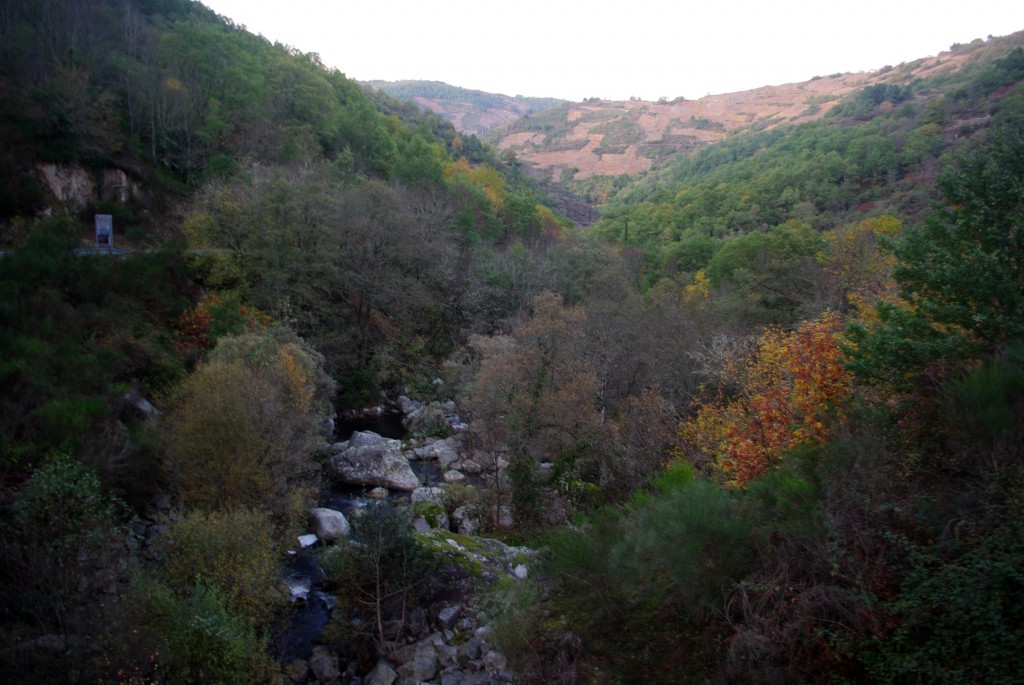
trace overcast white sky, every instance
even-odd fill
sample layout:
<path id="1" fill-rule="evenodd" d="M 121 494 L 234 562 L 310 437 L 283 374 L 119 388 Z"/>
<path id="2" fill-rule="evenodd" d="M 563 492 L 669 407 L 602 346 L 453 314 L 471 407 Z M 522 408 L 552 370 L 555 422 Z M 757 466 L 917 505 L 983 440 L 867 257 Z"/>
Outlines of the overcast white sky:
<path id="1" fill-rule="evenodd" d="M 866 71 L 940 53 L 954 43 L 1024 31 L 1024 3 L 1020 0 L 760 0 L 617 0 L 435 0 L 202 0 L 208 7 L 268 39 L 320 54 L 324 63 L 357 80 L 426 79 L 504 95 L 547 96 L 575 100 L 591 97 L 619 99 L 691 98 L 800 81 L 837 72 Z"/>

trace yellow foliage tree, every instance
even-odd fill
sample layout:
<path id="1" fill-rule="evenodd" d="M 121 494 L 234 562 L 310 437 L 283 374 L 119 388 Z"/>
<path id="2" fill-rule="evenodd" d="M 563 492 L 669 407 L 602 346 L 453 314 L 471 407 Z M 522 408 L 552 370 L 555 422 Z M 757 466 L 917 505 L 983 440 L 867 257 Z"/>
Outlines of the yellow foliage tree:
<path id="1" fill-rule="evenodd" d="M 487 165 L 471 166 L 464 157 L 447 166 L 445 170 L 445 178 L 450 180 L 456 177 L 460 177 L 479 190 L 486 196 L 494 212 L 499 213 L 503 209 L 506 193 L 505 183 L 503 178 L 497 170 Z"/>
<path id="2" fill-rule="evenodd" d="M 836 299 L 855 310 L 861 309 L 878 299 L 896 300 L 897 284 L 891 273 L 897 262 L 894 254 L 883 251 L 879 240 L 898 237 L 902 231 L 902 221 L 890 216 L 883 216 L 868 219 L 823 233 L 826 248 L 817 257 L 828 280 L 828 285 L 837 295 Z"/>

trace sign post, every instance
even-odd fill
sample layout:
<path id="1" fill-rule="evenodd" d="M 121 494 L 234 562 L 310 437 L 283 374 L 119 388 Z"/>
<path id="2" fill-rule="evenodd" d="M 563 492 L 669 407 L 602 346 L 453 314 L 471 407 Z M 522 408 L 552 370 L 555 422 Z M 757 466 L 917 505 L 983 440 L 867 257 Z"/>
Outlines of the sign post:
<path id="1" fill-rule="evenodd" d="M 95 217 L 95 222 L 96 244 L 97 248 L 105 248 L 112 251 L 113 245 L 113 219 L 112 215 L 98 214 Z"/>

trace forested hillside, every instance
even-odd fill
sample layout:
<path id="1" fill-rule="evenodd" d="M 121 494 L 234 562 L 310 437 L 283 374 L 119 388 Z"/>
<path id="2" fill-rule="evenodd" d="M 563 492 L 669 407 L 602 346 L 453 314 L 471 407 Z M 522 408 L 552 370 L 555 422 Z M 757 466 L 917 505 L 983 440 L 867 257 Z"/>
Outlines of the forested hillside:
<path id="1" fill-rule="evenodd" d="M 597 224 L 580 230 L 508 159 L 428 111 L 354 83 L 301 49 L 272 44 L 189 0 L 15 0 L 0 7 L 0 238 L 0 680 L 23 683 L 470 683 L 1016 683 L 1024 673 L 1024 433 L 1024 49 L 996 41 L 980 42 L 956 72 L 854 89 L 814 121 L 734 132 L 649 174 L 596 187 L 608 201 Z M 334 427 L 334 418 L 380 419 L 389 410 L 399 417 L 401 439 Z M 112 214 L 119 255 L 88 253 L 95 214 Z"/>

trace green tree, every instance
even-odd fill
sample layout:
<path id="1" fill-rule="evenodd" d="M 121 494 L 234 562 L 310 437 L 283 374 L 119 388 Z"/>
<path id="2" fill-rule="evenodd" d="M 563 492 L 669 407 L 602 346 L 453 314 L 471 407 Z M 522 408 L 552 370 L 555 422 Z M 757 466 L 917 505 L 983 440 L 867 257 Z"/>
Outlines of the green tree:
<path id="1" fill-rule="evenodd" d="M 339 601 L 345 610 L 337 613 L 332 629 L 336 634 L 369 638 L 378 652 L 388 653 L 405 632 L 410 611 L 428 595 L 431 580 L 437 580 L 440 569 L 437 559 L 429 549 L 421 544 L 412 530 L 408 511 L 381 502 L 353 519 L 350 539 L 343 544 L 329 549 L 319 556 L 329 585 L 339 588 Z M 362 627 L 352 621 L 353 616 L 363 619 Z"/>
<path id="2" fill-rule="evenodd" d="M 965 359 L 989 356 L 1024 336 L 1024 119 L 993 128 L 984 144 L 966 153 L 944 171 L 938 183 L 947 203 L 892 247 L 898 260 L 893 274 L 900 286 L 902 303 L 878 305 L 879 325 L 873 328 L 855 326 L 850 335 L 856 347 L 854 367 L 868 377 L 905 384 L 921 369 L 940 360 L 956 363 Z"/>

